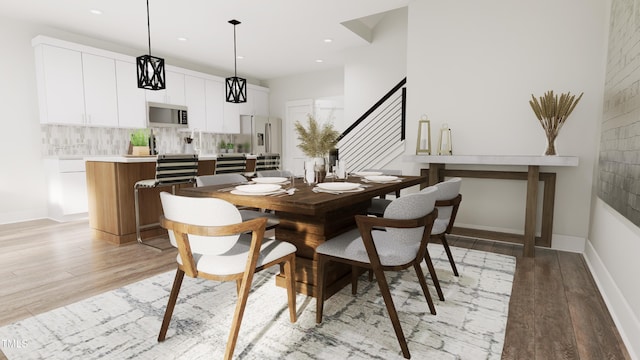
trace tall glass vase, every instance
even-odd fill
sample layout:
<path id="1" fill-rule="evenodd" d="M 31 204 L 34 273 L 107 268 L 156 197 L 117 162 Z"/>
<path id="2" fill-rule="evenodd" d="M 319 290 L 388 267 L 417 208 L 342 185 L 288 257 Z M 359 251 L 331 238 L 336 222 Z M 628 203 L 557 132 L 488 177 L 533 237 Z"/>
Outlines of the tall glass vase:
<path id="1" fill-rule="evenodd" d="M 305 182 L 309 184 L 314 184 L 324 182 L 326 175 L 326 162 L 324 157 L 314 157 L 306 160 L 304 164 L 305 178 Z"/>

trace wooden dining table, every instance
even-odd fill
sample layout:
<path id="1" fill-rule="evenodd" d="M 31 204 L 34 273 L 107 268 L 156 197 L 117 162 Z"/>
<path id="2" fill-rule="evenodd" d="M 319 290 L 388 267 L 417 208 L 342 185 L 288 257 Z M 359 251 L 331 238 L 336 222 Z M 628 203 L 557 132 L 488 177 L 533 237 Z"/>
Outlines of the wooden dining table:
<path id="1" fill-rule="evenodd" d="M 230 185 L 209 186 L 179 189 L 178 194 L 183 196 L 220 198 L 239 206 L 256 208 L 274 211 L 281 221 L 275 229 L 275 238 L 292 243 L 297 247 L 296 258 L 296 286 L 297 292 L 316 297 L 316 247 L 335 236 L 355 228 L 355 215 L 366 214 L 372 198 L 396 192 L 402 189 L 426 183 L 428 177 L 420 176 L 401 176 L 398 181 L 385 183 L 365 182 L 361 177 L 351 176 L 344 181 L 361 183 L 365 190 L 356 192 L 346 192 L 338 194 L 313 191 L 314 186 L 305 184 L 302 179 L 295 179 L 292 185 L 297 190 L 291 195 L 270 196 L 266 195 L 241 195 L 230 193 Z M 325 289 L 327 298 L 351 282 L 351 268 L 343 264 L 331 263 L 326 268 Z M 276 279 L 276 285 L 284 287 L 284 278 L 279 275 Z"/>

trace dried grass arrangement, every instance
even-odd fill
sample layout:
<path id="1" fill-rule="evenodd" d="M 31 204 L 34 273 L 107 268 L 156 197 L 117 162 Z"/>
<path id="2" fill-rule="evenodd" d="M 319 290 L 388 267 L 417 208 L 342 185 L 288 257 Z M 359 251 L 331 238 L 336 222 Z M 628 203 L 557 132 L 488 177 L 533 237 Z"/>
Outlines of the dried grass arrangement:
<path id="1" fill-rule="evenodd" d="M 538 99 L 532 93 L 532 98 L 529 102 L 535 114 L 543 128 L 547 137 L 548 145 L 544 155 L 556 155 L 555 142 L 560 130 L 584 94 L 582 92 L 577 98 L 569 92 L 561 94 L 559 98 L 553 91 L 548 91 Z"/>
<path id="2" fill-rule="evenodd" d="M 334 149 L 337 143 L 339 132 L 334 129 L 333 124 L 327 123 L 320 125 L 314 117 L 308 114 L 308 125 L 306 129 L 298 120 L 294 125 L 300 142 L 297 146 L 302 150 L 304 154 L 311 158 L 324 157 L 328 156 L 330 150 Z"/>

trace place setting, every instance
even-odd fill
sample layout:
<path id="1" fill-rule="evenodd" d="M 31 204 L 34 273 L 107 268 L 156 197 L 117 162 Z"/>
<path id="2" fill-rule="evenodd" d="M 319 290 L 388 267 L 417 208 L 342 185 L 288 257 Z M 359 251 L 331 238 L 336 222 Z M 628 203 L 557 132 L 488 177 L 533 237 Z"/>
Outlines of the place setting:
<path id="1" fill-rule="evenodd" d="M 364 187 L 359 183 L 345 182 L 325 182 L 319 183 L 312 189 L 313 192 L 318 193 L 322 193 L 337 194 L 357 192 L 364 191 Z"/>
<path id="2" fill-rule="evenodd" d="M 397 176 L 389 175 L 366 175 L 364 176 L 363 176 L 361 181 L 367 183 L 379 183 L 383 184 L 392 183 L 397 183 L 402 181 L 402 178 L 401 178 Z"/>

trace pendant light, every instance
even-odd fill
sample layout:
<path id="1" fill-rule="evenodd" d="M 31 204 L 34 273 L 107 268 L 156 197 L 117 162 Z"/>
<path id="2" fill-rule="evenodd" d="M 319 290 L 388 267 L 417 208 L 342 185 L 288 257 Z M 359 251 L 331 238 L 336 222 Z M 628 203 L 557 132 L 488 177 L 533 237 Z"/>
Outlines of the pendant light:
<path id="1" fill-rule="evenodd" d="M 160 90 L 165 89 L 165 74 L 164 59 L 157 57 L 151 56 L 150 26 L 149 15 L 149 0 L 147 0 L 147 15 L 148 37 L 148 45 L 149 51 L 148 55 L 143 55 L 136 58 L 137 66 L 137 74 L 138 88 L 141 88 L 151 90 Z"/>
<path id="2" fill-rule="evenodd" d="M 241 24 L 241 22 L 237 20 L 233 19 L 228 22 L 234 26 L 234 76 L 232 77 L 226 78 L 226 102 L 235 103 L 245 103 L 247 98 L 247 92 L 246 79 L 237 77 L 237 66 L 236 43 L 236 25 Z"/>

